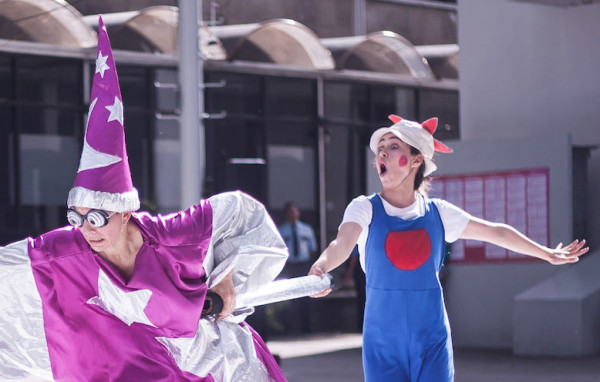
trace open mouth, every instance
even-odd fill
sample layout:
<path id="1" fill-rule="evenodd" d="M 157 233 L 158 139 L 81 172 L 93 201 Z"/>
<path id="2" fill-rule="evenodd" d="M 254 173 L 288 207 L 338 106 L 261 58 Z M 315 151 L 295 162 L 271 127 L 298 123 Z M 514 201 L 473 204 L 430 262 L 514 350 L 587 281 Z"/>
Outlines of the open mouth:
<path id="1" fill-rule="evenodd" d="M 380 175 L 382 175 L 386 173 L 387 169 L 386 165 L 383 163 L 379 163 L 379 168 L 380 172 L 379 170 Z"/>

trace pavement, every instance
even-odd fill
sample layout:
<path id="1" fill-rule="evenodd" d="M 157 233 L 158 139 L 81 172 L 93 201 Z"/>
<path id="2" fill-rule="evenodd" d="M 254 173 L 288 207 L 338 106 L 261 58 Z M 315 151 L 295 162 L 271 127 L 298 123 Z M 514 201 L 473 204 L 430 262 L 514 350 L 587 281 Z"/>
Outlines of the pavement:
<path id="1" fill-rule="evenodd" d="M 530 357 L 519 357 L 506 350 L 483 350 L 455 349 L 455 382 L 600 382 L 600 355 L 572 358 Z M 273 340 L 266 343 L 269 349 L 281 359 L 281 367 L 289 382 L 363 382 L 361 351 L 362 336 L 358 334 L 326 334 Z M 31 377 L 21 382 L 37 382 L 42 380 Z"/>
<path id="2" fill-rule="evenodd" d="M 515 356 L 508 350 L 489 350 L 455 349 L 455 382 L 600 382 L 600 355 L 571 358 L 547 357 L 529 357 Z M 314 335 L 298 338 L 273 340 L 266 343 L 271 351 L 281 357 L 281 367 L 289 382 L 343 382 L 363 381 L 361 353 L 361 334 L 329 334 L 327 335 Z"/>

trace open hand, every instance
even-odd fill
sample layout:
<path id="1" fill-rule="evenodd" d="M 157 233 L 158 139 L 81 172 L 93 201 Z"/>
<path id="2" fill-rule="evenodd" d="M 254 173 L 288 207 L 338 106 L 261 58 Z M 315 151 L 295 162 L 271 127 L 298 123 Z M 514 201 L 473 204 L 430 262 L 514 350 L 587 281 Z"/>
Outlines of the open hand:
<path id="1" fill-rule="evenodd" d="M 571 243 L 564 248 L 560 242 L 555 249 L 550 249 L 549 257 L 547 261 L 555 265 L 560 265 L 570 263 L 574 263 L 579 261 L 579 257 L 589 251 L 589 247 L 584 247 L 587 241 L 583 240 L 576 240 Z"/>

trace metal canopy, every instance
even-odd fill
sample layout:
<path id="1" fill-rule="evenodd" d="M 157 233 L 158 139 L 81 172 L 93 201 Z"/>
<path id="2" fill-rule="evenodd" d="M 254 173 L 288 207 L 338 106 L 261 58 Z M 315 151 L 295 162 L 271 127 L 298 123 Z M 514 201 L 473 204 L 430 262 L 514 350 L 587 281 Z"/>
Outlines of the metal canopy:
<path id="1" fill-rule="evenodd" d="M 60 2 L 52 0 L 0 0 L 0 38 L 10 40 L 37 42 L 61 46 L 87 48 L 95 46 L 97 42 L 97 36 L 93 29 L 84 23 L 82 16 L 76 9 L 65 2 Z"/>
<path id="2" fill-rule="evenodd" d="M 426 60 L 407 39 L 393 32 L 376 32 L 363 36 L 346 37 L 323 39 L 323 43 L 334 55 L 338 68 L 401 74 L 409 75 L 415 78 L 430 79 L 435 77 Z"/>
<path id="3" fill-rule="evenodd" d="M 262 23 L 201 27 L 199 42 L 203 60 L 266 63 L 313 70 L 330 70 L 359 71 L 377 73 L 399 74 L 419 80 L 458 79 L 458 45 L 414 46 L 405 38 L 393 32 L 376 32 L 363 36 L 357 36 L 321 39 L 305 25 L 289 19 L 274 19 Z M 95 46 L 98 37 L 93 29 L 97 27 L 98 15 L 83 16 L 70 5 L 54 0 L 0 0 L 0 39 L 33 42 L 65 47 L 88 48 Z M 157 55 L 177 55 L 179 42 L 178 30 L 179 12 L 178 7 L 166 6 L 156 6 L 140 10 L 103 14 L 103 19 L 109 30 L 112 45 L 117 51 L 142 52 Z"/>
<path id="4" fill-rule="evenodd" d="M 288 19 L 278 19 L 260 23 L 211 27 L 212 32 L 221 40 L 227 51 L 229 60 L 241 60 L 261 62 L 266 62 L 317 69 L 334 69 L 335 65 L 331 53 L 324 47 L 319 38 L 314 32 L 302 24 Z"/>
<path id="5" fill-rule="evenodd" d="M 103 20 L 109 29 L 112 44 L 115 49 L 129 50 L 153 53 L 176 53 L 179 49 L 178 23 L 179 19 L 179 8 L 170 6 L 156 6 L 137 11 L 102 14 Z M 225 50 L 218 38 L 214 36 L 209 28 L 203 26 L 200 30 L 200 39 L 201 51 L 205 60 L 226 60 Z M 87 22 L 97 28 L 98 15 L 84 17 Z"/>
<path id="6" fill-rule="evenodd" d="M 459 73 L 459 46 L 456 44 L 444 44 L 440 45 L 427 45 L 415 46 L 416 50 L 425 58 L 437 78 L 458 79 Z"/>

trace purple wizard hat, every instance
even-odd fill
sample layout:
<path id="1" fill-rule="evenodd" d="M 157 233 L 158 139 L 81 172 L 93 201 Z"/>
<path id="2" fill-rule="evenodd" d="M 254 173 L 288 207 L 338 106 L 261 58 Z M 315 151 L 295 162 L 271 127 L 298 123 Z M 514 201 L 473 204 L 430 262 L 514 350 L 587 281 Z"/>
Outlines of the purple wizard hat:
<path id="1" fill-rule="evenodd" d="M 69 192 L 67 203 L 68 207 L 79 207 L 99 209 L 118 212 L 134 211 L 140 208 L 138 192 L 133 186 L 126 149 L 123 119 L 123 107 L 118 78 L 109 40 L 105 25 L 100 16 L 99 25 L 97 56 L 95 74 L 93 80 L 84 144 L 79 166 L 73 188 Z"/>

